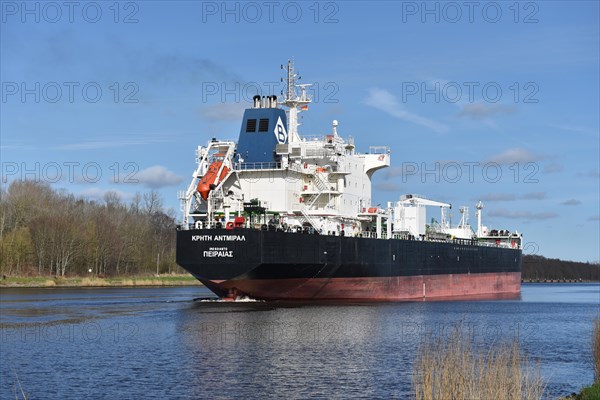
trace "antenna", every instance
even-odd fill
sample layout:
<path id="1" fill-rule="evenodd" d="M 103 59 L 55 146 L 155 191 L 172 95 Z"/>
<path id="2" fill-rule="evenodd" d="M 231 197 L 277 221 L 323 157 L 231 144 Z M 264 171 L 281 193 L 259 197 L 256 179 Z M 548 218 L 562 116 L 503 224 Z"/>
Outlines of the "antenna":
<path id="1" fill-rule="evenodd" d="M 300 79 L 299 74 L 294 72 L 294 59 L 288 60 L 287 66 L 282 66 L 287 72 L 286 87 L 283 95 L 284 99 L 281 105 L 288 107 L 287 116 L 288 114 L 288 125 L 289 143 L 300 142 L 300 138 L 298 134 L 298 128 L 299 124 L 298 119 L 298 113 L 302 111 L 297 108 L 304 106 L 306 106 L 313 101 L 306 92 L 306 88 L 312 86 L 312 84 L 305 84 L 297 85 L 295 80 Z M 301 94 L 298 96 L 296 92 L 296 87 L 300 88 Z"/>

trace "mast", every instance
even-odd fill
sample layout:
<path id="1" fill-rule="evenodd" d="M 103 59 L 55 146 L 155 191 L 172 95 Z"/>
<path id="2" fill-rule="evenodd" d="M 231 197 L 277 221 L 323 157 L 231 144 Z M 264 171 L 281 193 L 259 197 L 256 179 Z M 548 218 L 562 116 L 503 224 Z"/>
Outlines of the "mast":
<path id="1" fill-rule="evenodd" d="M 281 68 L 287 70 L 286 84 L 287 86 L 284 95 L 283 105 L 289 108 L 286 112 L 288 121 L 288 139 L 289 143 L 299 142 L 300 138 L 298 132 L 298 127 L 300 124 L 298 121 L 298 114 L 302 111 L 301 107 L 306 106 L 313 101 L 306 93 L 306 88 L 312 86 L 312 84 L 308 84 L 296 85 L 296 79 L 300 79 L 300 76 L 294 70 L 294 60 L 288 60 L 287 66 L 282 65 Z M 298 97 L 296 93 L 296 87 L 300 87 L 301 93 Z"/>
<path id="2" fill-rule="evenodd" d="M 480 201 L 476 204 L 477 214 L 477 235 L 478 237 L 482 237 L 483 235 L 482 228 L 481 215 L 482 211 L 481 211 L 483 207 L 483 203 Z"/>

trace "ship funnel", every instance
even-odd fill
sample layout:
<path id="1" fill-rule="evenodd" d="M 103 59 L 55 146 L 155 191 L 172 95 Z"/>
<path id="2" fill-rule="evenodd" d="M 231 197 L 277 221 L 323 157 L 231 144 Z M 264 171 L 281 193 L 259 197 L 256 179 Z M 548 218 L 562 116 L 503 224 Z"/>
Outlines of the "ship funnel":
<path id="1" fill-rule="evenodd" d="M 255 95 L 253 98 L 253 107 L 256 108 L 260 108 L 260 97 L 259 95 Z"/>

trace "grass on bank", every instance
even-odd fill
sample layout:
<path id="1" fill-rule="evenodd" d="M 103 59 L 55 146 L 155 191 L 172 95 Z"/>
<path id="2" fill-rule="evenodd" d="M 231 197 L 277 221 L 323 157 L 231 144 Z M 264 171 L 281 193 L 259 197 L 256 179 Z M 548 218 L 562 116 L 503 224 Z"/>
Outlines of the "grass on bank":
<path id="1" fill-rule="evenodd" d="M 600 315 L 594 321 L 593 344 L 593 352 L 595 372 L 597 391 L 598 389 L 598 399 L 600 399 Z"/>
<path id="2" fill-rule="evenodd" d="M 600 380 L 596 380 L 596 382 L 592 385 L 583 389 L 578 393 L 574 393 L 568 396 L 560 398 L 559 400 L 600 400 Z"/>
<path id="3" fill-rule="evenodd" d="M 576 400 L 596 400 L 600 399 L 600 380 L 597 380 L 592 386 L 584 388 L 576 397 L 573 398 Z"/>
<path id="4" fill-rule="evenodd" d="M 516 340 L 509 344 L 505 343 L 489 348 L 487 352 L 477 351 L 467 336 L 457 329 L 449 338 L 441 338 L 425 341 L 419 348 L 415 364 L 413 387 L 416 400 L 455 399 L 499 399 L 542 399 L 544 386 L 538 367 L 534 368 L 521 351 Z"/>
<path id="5" fill-rule="evenodd" d="M 158 275 L 111 277 L 99 277 L 95 276 L 85 277 L 7 277 L 0 280 L 0 287 L 117 287 L 140 286 L 172 286 L 201 285 L 193 276 L 186 274 L 174 274 L 172 275 Z"/>

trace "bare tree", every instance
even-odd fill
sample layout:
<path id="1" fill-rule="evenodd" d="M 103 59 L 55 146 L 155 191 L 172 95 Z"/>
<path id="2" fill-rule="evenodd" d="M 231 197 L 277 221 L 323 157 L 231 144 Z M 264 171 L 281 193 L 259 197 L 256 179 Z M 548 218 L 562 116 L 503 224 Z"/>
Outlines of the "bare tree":
<path id="1" fill-rule="evenodd" d="M 144 212 L 148 214 L 152 214 L 162 210 L 162 201 L 157 191 L 152 190 L 148 193 L 143 194 Z"/>
<path id="2" fill-rule="evenodd" d="M 11 183 L 7 190 L 0 190 L 0 268 L 3 273 L 22 273 L 23 268 L 29 268 L 40 274 L 52 273 L 60 276 L 84 273 L 90 268 L 97 274 L 111 274 L 151 272 L 156 270 L 156 258 L 159 253 L 161 271 L 175 269 L 175 223 L 173 210 L 164 211 L 162 199 L 156 191 L 136 195 L 127 207 L 117 192 L 108 192 L 101 203 L 76 197 L 64 191 L 57 191 L 42 183 L 25 181 Z"/>

